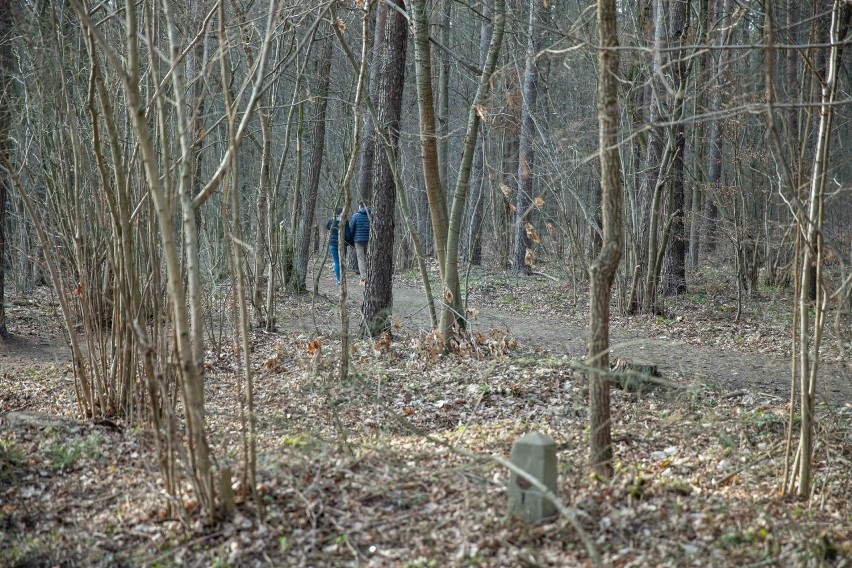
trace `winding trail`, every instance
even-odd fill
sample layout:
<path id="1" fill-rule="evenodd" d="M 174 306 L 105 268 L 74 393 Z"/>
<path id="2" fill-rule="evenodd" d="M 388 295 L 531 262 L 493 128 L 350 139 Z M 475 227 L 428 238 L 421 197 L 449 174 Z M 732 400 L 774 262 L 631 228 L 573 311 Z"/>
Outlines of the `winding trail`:
<path id="1" fill-rule="evenodd" d="M 699 387 L 703 385 L 730 393 L 745 391 L 779 401 L 789 399 L 790 374 L 790 357 L 694 345 L 640 331 L 615 328 L 611 332 L 611 360 L 619 357 L 651 363 L 657 366 L 664 378 L 685 386 Z M 566 355 L 573 359 L 584 358 L 587 329 L 569 321 L 559 322 L 552 318 L 509 309 L 507 305 L 493 302 L 489 305 L 475 303 L 478 314 L 474 324 L 478 329 L 487 330 L 494 328 L 507 329 L 523 348 L 529 350 L 540 349 L 552 355 Z M 33 366 L 54 365 L 60 367 L 70 362 L 70 354 L 58 326 L 52 323 L 36 333 L 24 333 L 0 344 L 0 377 L 12 376 Z M 312 301 L 284 299 L 289 317 L 280 323 L 287 330 L 310 334 L 316 329 L 332 333 L 339 328 L 336 305 L 338 289 L 327 275 L 320 279 L 320 295 Z M 821 362 L 817 401 L 833 407 L 852 406 L 852 369 L 848 362 Z M 394 288 L 394 313 L 404 332 L 413 333 L 430 327 L 427 305 L 421 288 L 397 282 Z M 349 283 L 349 302 L 352 327 L 356 327 L 360 319 L 361 291 L 356 278 Z"/>
<path id="2" fill-rule="evenodd" d="M 768 354 L 719 349 L 691 344 L 634 330 L 616 329 L 611 330 L 611 360 L 620 357 L 655 364 L 665 378 L 687 386 L 705 385 L 730 393 L 745 391 L 780 401 L 789 399 L 791 372 L 790 358 Z M 507 328 L 525 349 L 541 348 L 553 355 L 563 354 L 575 359 L 584 358 L 587 330 L 570 323 L 555 323 L 544 321 L 542 316 L 507 311 L 505 305 L 474 305 L 478 312 L 475 324 L 479 329 Z M 847 363 L 821 362 L 817 402 L 835 406 L 852 405 L 852 369 Z M 427 305 L 421 289 L 398 283 L 394 288 L 394 313 L 405 331 L 412 332 L 430 327 Z M 360 287 L 349 284 L 352 325 L 360 320 Z M 329 298 L 336 298 L 336 286 L 321 282 L 320 291 Z"/>

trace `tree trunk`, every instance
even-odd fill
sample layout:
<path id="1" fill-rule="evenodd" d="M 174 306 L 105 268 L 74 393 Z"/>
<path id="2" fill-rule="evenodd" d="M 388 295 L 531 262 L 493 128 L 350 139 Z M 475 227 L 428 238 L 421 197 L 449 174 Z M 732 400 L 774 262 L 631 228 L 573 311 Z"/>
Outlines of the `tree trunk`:
<path id="1" fill-rule="evenodd" d="M 285 241 L 285 245 L 282 258 L 284 283 L 289 291 L 297 288 L 294 282 L 295 278 L 294 262 L 295 258 L 296 236 L 299 230 L 300 216 L 302 205 L 304 129 L 304 102 L 300 100 L 296 103 L 297 109 L 296 134 L 295 145 L 295 178 L 292 189 L 290 211 L 289 228 Z M 297 96 L 301 95 L 300 89 L 297 89 Z"/>
<path id="2" fill-rule="evenodd" d="M 268 318 L 264 313 L 265 306 L 264 301 L 267 264 L 270 257 L 269 242 L 268 237 L 270 233 L 270 212 L 272 208 L 271 165 L 272 158 L 271 137 L 271 115 L 269 111 L 261 110 L 259 114 L 262 142 L 259 187 L 256 208 L 256 231 L 253 267 L 254 271 L 254 280 L 252 284 L 251 299 L 257 325 L 264 325 Z"/>
<path id="3" fill-rule="evenodd" d="M 708 130 L 707 181 L 707 193 L 705 201 L 704 215 L 705 227 L 703 239 L 705 250 L 709 252 L 715 250 L 718 219 L 718 210 L 715 201 L 721 188 L 722 168 L 722 120 L 719 115 L 727 86 L 726 73 L 728 50 L 724 49 L 728 44 L 732 35 L 731 30 L 731 16 L 733 9 L 733 0 L 724 0 L 721 14 L 714 14 L 720 19 L 718 38 L 716 45 L 721 48 L 718 52 L 716 63 L 713 69 L 711 108 L 713 115 L 710 121 Z M 710 19 L 713 15 L 708 14 Z"/>
<path id="4" fill-rule="evenodd" d="M 700 239 L 702 227 L 703 209 L 703 192 L 705 168 L 703 166 L 703 159 L 706 154 L 705 123 L 699 123 L 693 126 L 692 137 L 692 168 L 694 176 L 690 202 L 689 247 L 689 255 L 690 265 L 693 269 L 697 269 L 700 258 Z M 701 105 L 706 96 L 704 86 L 707 82 L 706 72 L 710 55 L 708 51 L 697 58 L 696 64 L 694 97 Z M 706 43 L 710 43 L 705 38 L 707 30 L 708 18 L 708 0 L 699 0 L 697 4 L 697 12 L 696 20 L 699 28 L 696 36 Z"/>
<path id="5" fill-rule="evenodd" d="M 314 124 L 311 141 L 311 148 L 303 203 L 294 242 L 293 276 L 287 287 L 293 292 L 301 292 L 305 290 L 308 264 L 310 253 L 311 235 L 321 178 L 321 172 L 323 163 L 326 129 L 326 115 L 330 82 L 333 42 L 329 38 L 323 41 L 322 49 L 318 52 L 318 62 L 317 66 L 318 82 L 315 97 Z"/>
<path id="6" fill-rule="evenodd" d="M 375 153 L 382 146 L 377 146 L 372 119 L 367 115 L 364 119 L 363 136 L 360 145 L 358 180 L 358 190 L 360 194 L 360 199 L 367 203 L 371 203 L 373 198 L 373 188 Z M 386 29 L 387 10 L 382 5 L 376 14 L 371 57 L 372 61 L 368 86 L 369 94 L 369 100 L 372 104 L 376 105 L 376 92 L 378 81 L 379 66 L 377 62 L 381 55 Z M 357 259 L 353 253 L 350 258 L 350 267 L 357 268 Z M 352 262 L 356 263 L 353 267 Z"/>
<path id="7" fill-rule="evenodd" d="M 665 89 L 661 75 L 664 71 L 664 57 L 662 47 L 666 44 L 667 30 L 662 0 L 652 0 L 650 8 L 652 14 L 651 21 L 653 55 L 650 76 L 643 91 L 640 112 L 647 111 L 648 130 L 646 151 L 640 162 L 641 178 L 639 184 L 637 199 L 638 207 L 638 223 L 635 228 L 638 256 L 637 263 L 640 267 L 644 284 L 639 290 L 640 304 L 645 312 L 652 310 L 655 301 L 656 283 L 654 272 L 653 260 L 656 256 L 661 199 L 661 177 L 666 174 L 661 167 L 664 142 L 664 129 L 659 126 L 663 112 Z"/>
<path id="8" fill-rule="evenodd" d="M 667 45 L 668 32 L 662 0 L 653 0 L 653 63 L 647 98 L 649 128 L 646 156 L 642 165 L 643 174 L 638 193 L 639 213 L 639 224 L 637 228 L 638 249 L 639 255 L 637 264 L 644 272 L 644 285 L 640 291 L 641 305 L 645 313 L 651 313 L 656 306 L 656 296 L 658 284 L 656 262 L 663 203 L 663 187 L 672 151 L 671 145 L 667 144 L 664 149 L 664 129 L 658 125 L 662 119 L 667 119 L 665 105 L 665 89 L 663 76 L 666 59 L 662 48 Z"/>
<path id="9" fill-rule="evenodd" d="M 494 202 L 493 211 L 494 219 L 493 223 L 497 257 L 497 264 L 500 270 L 506 270 L 510 268 L 509 260 L 511 243 L 511 213 L 510 188 L 516 186 L 516 177 L 518 170 L 519 144 L 519 128 L 516 123 L 511 122 L 504 135 L 502 147 L 500 191 L 493 193 Z M 514 88 L 510 93 L 510 100 L 513 93 L 519 92 Z"/>
<path id="10" fill-rule="evenodd" d="M 483 113 L 482 109 L 488 94 L 502 41 L 505 22 L 505 0 L 496 0 L 494 15 L 495 28 L 479 78 L 476 92 L 469 108 L 458 174 L 454 192 L 452 208 L 448 228 L 444 274 L 444 308 L 441 315 L 440 326 L 441 335 L 446 342 L 456 325 L 463 330 L 466 322 L 461 300 L 458 260 L 461 240 L 461 230 L 469 188 L 471 171 L 475 146 Z"/>
<path id="11" fill-rule="evenodd" d="M 195 47 L 186 54 L 187 99 L 190 105 L 191 119 L 191 131 L 193 138 L 193 157 L 194 169 L 192 181 L 192 194 L 197 195 L 202 188 L 204 135 L 205 93 L 202 80 L 196 80 L 200 70 L 207 62 L 204 61 L 205 47 L 205 40 L 203 35 Z M 190 25 L 194 33 L 201 30 L 204 23 L 204 13 L 202 9 L 202 0 L 190 0 L 189 4 L 190 18 Z M 196 208 L 196 229 L 202 231 L 203 218 L 200 208 Z M 206 35 L 206 30 L 202 33 Z"/>
<path id="12" fill-rule="evenodd" d="M 535 58 L 539 48 L 540 39 L 539 23 L 543 0 L 533 0 L 530 4 L 528 35 L 524 76 L 521 127 L 519 143 L 518 187 L 516 198 L 515 224 L 514 229 L 515 241 L 512 265 L 514 273 L 529 275 L 532 271 L 532 264 L 534 256 L 530 247 L 531 242 L 526 227 L 531 210 L 533 185 L 533 174 L 535 151 L 535 117 L 537 102 L 538 70 Z"/>
<path id="13" fill-rule="evenodd" d="M 672 82 L 675 93 L 672 97 L 672 113 L 675 123 L 669 132 L 673 139 L 673 151 L 672 164 L 669 176 L 670 190 L 670 209 L 674 215 L 667 252 L 668 266 L 666 284 L 666 293 L 672 295 L 685 294 L 687 290 L 685 269 L 686 247 L 685 220 L 685 204 L 684 163 L 686 146 L 685 129 L 682 119 L 686 82 L 685 70 L 687 63 L 685 59 L 686 53 L 684 46 L 687 22 L 686 2 L 675 0 L 669 5 L 669 44 L 678 47 L 677 51 L 667 53 L 673 54 L 674 58 L 670 63 Z"/>
<path id="14" fill-rule="evenodd" d="M 450 71 L 450 34 L 452 11 L 452 0 L 440 0 L 441 6 L 440 11 L 435 11 L 435 15 L 438 19 L 437 32 L 440 43 L 445 47 L 436 50 L 435 57 L 438 69 L 436 118 L 437 124 L 437 138 L 439 173 L 441 181 L 445 191 L 449 191 L 449 120 L 450 108 L 449 99 L 450 91 L 449 87 Z"/>
<path id="15" fill-rule="evenodd" d="M 485 190 L 487 179 L 484 173 L 484 148 L 483 133 L 481 132 L 477 139 L 472 167 L 470 204 L 471 216 L 468 241 L 468 259 L 472 265 L 479 267 L 482 263 L 482 230 L 484 210 L 484 199 L 487 194 Z"/>
<path id="16" fill-rule="evenodd" d="M 368 254 L 368 271 L 363 310 L 369 336 L 374 337 L 390 327 L 390 318 L 392 306 L 392 294 L 396 193 L 396 187 L 391 165 L 377 134 L 374 144 L 375 168 L 370 239 Z M 376 73 L 375 97 L 379 123 L 377 129 L 392 147 L 395 156 L 397 152 L 405 72 L 406 50 L 408 33 L 406 20 L 400 10 L 404 10 L 404 1 L 398 0 L 399 11 L 386 3 L 380 4 L 377 22 L 383 22 L 384 30 L 376 32 L 376 38 L 382 37 L 381 50 L 375 50 L 372 63 Z"/>
<path id="17" fill-rule="evenodd" d="M 797 496 L 803 500 L 811 496 L 814 417 L 817 377 L 826 305 L 826 295 L 822 289 L 823 249 L 823 220 L 826 179 L 829 171 L 829 148 L 831 140 L 831 127 L 835 106 L 839 66 L 841 62 L 842 50 L 838 44 L 845 36 L 848 30 L 852 8 L 836 0 L 831 15 L 829 39 L 832 46 L 828 50 L 825 73 L 821 81 L 821 100 L 815 152 L 812 170 L 807 223 L 798 229 L 806 234 L 801 265 L 799 296 L 797 300 L 798 318 L 798 330 L 800 407 L 801 417 L 799 439 L 799 462 Z M 811 300 L 810 291 L 813 286 L 816 301 Z M 813 314 L 813 335 L 809 332 Z"/>
<path id="18" fill-rule="evenodd" d="M 485 101 L 502 39 L 505 11 L 505 1 L 498 0 L 495 12 L 497 26 L 490 45 L 486 64 L 480 75 L 476 93 L 468 112 L 466 130 L 451 212 L 449 216 L 444 195 L 440 185 L 435 138 L 435 123 L 429 50 L 428 23 L 426 16 L 426 1 L 416 0 L 412 3 L 411 18 L 414 34 L 415 64 L 420 120 L 420 136 L 424 177 L 428 195 L 436 249 L 443 288 L 442 298 L 444 305 L 441 316 L 440 331 L 444 341 L 449 341 L 455 323 L 464 325 L 461 304 L 458 270 L 458 257 L 461 227 L 469 187 L 471 166 L 482 112 L 481 106 Z"/>
<path id="19" fill-rule="evenodd" d="M 446 258 L 446 243 L 448 222 L 448 213 L 446 199 L 442 189 L 439 170 L 434 98 L 432 84 L 431 53 L 429 38 L 429 22 L 426 11 L 428 0 L 413 0 L 409 9 L 413 34 L 413 43 L 415 58 L 416 89 L 419 114 L 419 136 L 422 155 L 421 162 L 430 215 L 435 252 L 442 281 L 444 280 L 444 262 Z"/>
<path id="20" fill-rule="evenodd" d="M 589 227 L 590 250 L 589 258 L 595 258 L 600 254 L 602 246 L 602 237 L 601 228 L 602 224 L 601 203 L 601 187 L 600 180 L 593 180 L 590 195 L 590 208 L 593 213 L 594 225 Z"/>
<path id="21" fill-rule="evenodd" d="M 481 265 L 482 259 L 482 230 L 485 190 L 487 183 L 484 168 L 484 160 L 485 154 L 483 134 L 481 131 L 477 137 L 471 173 L 471 218 L 469 236 L 469 251 L 468 256 L 472 265 Z M 485 66 L 488 48 L 493 34 L 493 28 L 491 20 L 493 9 L 493 0 L 486 0 L 483 4 L 483 19 L 480 31 L 480 40 L 479 63 L 480 67 Z"/>
<path id="22" fill-rule="evenodd" d="M 10 0 L 0 0 L 0 56 L 0 154 L 8 157 L 11 146 L 9 136 L 11 112 L 11 68 L 12 62 L 10 37 L 12 29 Z M 6 216 L 8 188 L 8 174 L 0 171 L 0 339 L 6 339 L 8 335 L 4 302 L 6 251 Z"/>
<path id="23" fill-rule="evenodd" d="M 616 49 L 617 43 L 616 0 L 598 0 L 599 46 L 599 74 L 597 107 L 599 127 L 599 152 L 601 178 L 603 247 L 600 254 L 590 266 L 590 319 L 587 355 L 590 368 L 590 464 L 595 473 L 606 480 L 613 474 L 613 453 L 611 439 L 609 369 L 609 324 L 611 287 L 622 252 L 621 185 L 621 169 L 618 145 L 619 108 L 618 103 L 618 75 L 619 55 Z"/>

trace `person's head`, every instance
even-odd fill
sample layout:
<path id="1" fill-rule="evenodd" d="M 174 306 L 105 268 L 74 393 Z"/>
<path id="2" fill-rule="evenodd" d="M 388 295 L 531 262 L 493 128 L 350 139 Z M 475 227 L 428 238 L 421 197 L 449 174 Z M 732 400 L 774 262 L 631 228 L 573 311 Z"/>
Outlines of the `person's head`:
<path id="1" fill-rule="evenodd" d="M 365 209 L 367 206 L 365 201 L 361 200 L 360 202 L 359 200 L 358 207 L 360 209 Z"/>
<path id="2" fill-rule="evenodd" d="M 342 214 L 343 209 L 340 207 L 339 206 L 336 210 L 335 214 L 338 216 Z"/>

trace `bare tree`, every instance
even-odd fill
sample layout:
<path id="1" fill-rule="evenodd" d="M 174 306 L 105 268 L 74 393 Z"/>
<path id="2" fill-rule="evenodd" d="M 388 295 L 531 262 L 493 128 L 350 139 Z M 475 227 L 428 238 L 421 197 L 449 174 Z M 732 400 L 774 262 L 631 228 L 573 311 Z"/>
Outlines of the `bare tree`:
<path id="1" fill-rule="evenodd" d="M 481 131 L 477 139 L 471 174 L 471 212 L 470 233 L 468 243 L 469 250 L 468 254 L 471 264 L 480 265 L 482 261 L 482 233 L 483 213 L 485 209 L 485 201 L 490 192 L 485 192 L 489 184 L 485 169 L 485 134 Z M 493 30 L 491 17 L 493 12 L 493 0 L 486 0 L 483 4 L 483 17 L 480 33 L 479 64 L 481 68 L 485 65 Z"/>
<path id="2" fill-rule="evenodd" d="M 523 98 L 521 117 L 521 127 L 519 141 L 518 186 L 516 195 L 514 237 L 515 241 L 512 265 L 514 274 L 530 275 L 533 255 L 530 248 L 531 240 L 527 229 L 528 217 L 532 211 L 533 172 L 534 168 L 536 130 L 535 126 L 538 90 L 538 66 L 536 61 L 540 40 L 540 20 L 543 7 L 543 0 L 533 0 L 529 6 L 528 33 L 522 94 Z"/>
<path id="3" fill-rule="evenodd" d="M 12 64 L 10 36 L 12 29 L 10 0 L 0 0 L 0 154 L 7 155 L 10 147 L 9 134 L 11 114 L 10 98 L 12 85 L 10 68 Z M 6 231 L 7 189 L 7 176 L 0 173 L 0 340 L 8 337 L 5 308 Z"/>
<path id="4" fill-rule="evenodd" d="M 615 0 L 598 0 L 599 54 L 598 112 L 599 132 L 599 156 L 601 172 L 601 196 L 603 241 L 600 254 L 590 267 L 590 290 L 589 339 L 587 353 L 590 366 L 590 415 L 591 443 L 590 464 L 595 473 L 607 480 L 613 473 L 613 453 L 611 439 L 609 369 L 609 327 L 611 286 L 622 253 L 621 184 L 621 168 L 618 144 L 619 107 L 618 102 L 618 72 L 619 62 Z"/>
<path id="5" fill-rule="evenodd" d="M 727 62 L 730 50 L 724 49 L 729 43 L 732 36 L 732 26 L 731 17 L 733 10 L 733 0 L 724 0 L 721 11 L 714 14 L 708 10 L 707 18 L 717 17 L 720 21 L 715 44 L 722 49 L 717 50 L 715 64 L 712 68 L 711 91 L 711 110 L 713 114 L 708 127 L 707 156 L 707 177 L 708 191 L 705 199 L 703 244 L 706 250 L 711 251 L 715 249 L 718 218 L 718 209 L 715 202 L 718 197 L 722 176 L 722 133 L 723 119 L 720 115 L 727 85 Z"/>
<path id="6" fill-rule="evenodd" d="M 799 277 L 801 282 L 796 300 L 798 315 L 797 343 L 798 347 L 797 375 L 799 380 L 800 411 L 801 415 L 798 453 L 798 484 L 794 475 L 790 481 L 789 492 L 795 486 L 797 497 L 805 499 L 811 496 L 815 399 L 822 338 L 825 320 L 827 299 L 823 281 L 824 245 L 824 210 L 829 151 L 838 85 L 838 71 L 841 61 L 843 40 L 849 29 L 852 7 L 841 0 L 835 0 L 832 7 L 829 34 L 830 45 L 821 84 L 821 98 L 819 110 L 819 123 L 816 135 L 816 146 L 813 159 L 807 208 L 798 217 L 798 229 L 803 235 L 802 257 Z"/>
<path id="7" fill-rule="evenodd" d="M 686 144 L 685 127 L 683 123 L 683 106 L 685 102 L 687 68 L 685 44 L 688 24 L 687 2 L 680 0 L 670 0 L 668 31 L 669 44 L 678 49 L 672 52 L 671 71 L 671 82 L 673 90 L 671 109 L 677 123 L 669 128 L 673 146 L 673 153 L 670 177 L 670 191 L 671 231 L 667 249 L 668 267 L 666 285 L 666 293 L 675 295 L 686 294 L 687 287 L 685 266 L 687 237 L 685 227 L 685 162 Z"/>
<path id="8" fill-rule="evenodd" d="M 308 263 L 310 254 L 311 236 L 317 199 L 319 192 L 325 147 L 326 127 L 326 118 L 331 71 L 333 43 L 330 38 L 325 38 L 317 55 L 317 67 L 318 83 L 313 97 L 315 106 L 313 130 L 311 138 L 310 156 L 302 206 L 299 212 L 298 228 L 294 238 L 293 274 L 288 286 L 289 290 L 298 292 L 305 290 Z"/>
<path id="9" fill-rule="evenodd" d="M 437 85 L 436 118 L 437 128 L 438 166 L 441 180 L 445 191 L 449 191 L 450 179 L 449 175 L 450 119 L 450 69 L 451 65 L 450 36 L 453 0 L 435 0 L 433 7 L 434 32 L 432 38 L 437 37 L 441 45 L 440 49 L 433 51 L 433 60 L 438 71 L 437 76 Z"/>
<path id="10" fill-rule="evenodd" d="M 397 190 L 390 160 L 383 148 L 384 143 L 390 144 L 392 154 L 397 155 L 405 69 L 407 37 L 407 24 L 403 14 L 404 2 L 400 1 L 393 7 L 387 2 L 380 4 L 377 22 L 384 24 L 384 29 L 375 34 L 376 41 L 381 39 L 381 48 L 374 51 L 372 66 L 376 68 L 375 105 L 378 113 L 374 145 L 375 166 L 372 195 L 371 234 L 368 253 L 368 272 L 363 309 L 367 331 L 370 336 L 376 336 L 389 327 L 392 304 L 393 252 L 395 224 L 394 220 Z"/>
<path id="11" fill-rule="evenodd" d="M 421 159 L 429 202 L 436 251 L 443 287 L 442 299 L 444 303 L 439 330 L 444 340 L 448 342 L 456 324 L 464 325 L 461 306 L 458 263 L 462 221 L 467 200 L 473 156 L 483 110 L 502 41 L 505 18 L 505 2 L 501 0 L 495 2 L 494 18 L 495 26 L 486 61 L 478 79 L 477 90 L 469 108 L 458 175 L 453 196 L 452 208 L 448 211 L 438 170 L 438 155 L 436 143 L 435 118 L 427 18 L 425 0 L 414 0 L 412 4 L 411 15 L 414 37 L 415 65 L 419 112 Z"/>

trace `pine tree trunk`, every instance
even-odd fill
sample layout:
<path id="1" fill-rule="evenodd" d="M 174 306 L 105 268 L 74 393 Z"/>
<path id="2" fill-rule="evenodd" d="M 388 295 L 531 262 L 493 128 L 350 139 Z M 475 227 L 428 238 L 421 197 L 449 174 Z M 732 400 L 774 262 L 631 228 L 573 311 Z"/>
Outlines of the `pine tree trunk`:
<path id="1" fill-rule="evenodd" d="M 395 225 L 394 220 L 397 190 L 390 162 L 379 139 L 379 133 L 392 146 L 394 155 L 397 153 L 405 69 L 408 30 L 405 18 L 401 12 L 392 8 L 387 2 L 380 5 L 377 20 L 384 25 L 384 31 L 377 30 L 376 38 L 382 37 L 381 49 L 375 50 L 372 63 L 375 72 L 376 88 L 375 97 L 379 123 L 374 144 L 375 167 L 371 223 L 371 236 L 369 244 L 367 278 L 363 310 L 369 336 L 375 337 L 390 327 L 390 318 L 392 306 L 393 262 Z M 404 1 L 397 0 L 397 6 L 404 11 Z"/>
<path id="2" fill-rule="evenodd" d="M 671 185 L 670 196 L 671 201 L 670 208 L 674 215 L 668 247 L 668 265 L 666 285 L 666 293 L 672 295 L 685 294 L 687 289 L 685 268 L 686 248 L 685 219 L 685 186 L 684 179 L 686 142 L 684 125 L 682 119 L 686 82 L 685 69 L 687 62 L 683 59 L 686 55 L 684 47 L 687 18 L 686 3 L 676 0 L 669 3 L 669 37 L 679 49 L 671 53 L 673 58 L 671 65 L 672 83 L 677 94 L 672 96 L 672 109 L 676 124 L 670 128 L 673 141 L 673 154 L 669 180 Z"/>

